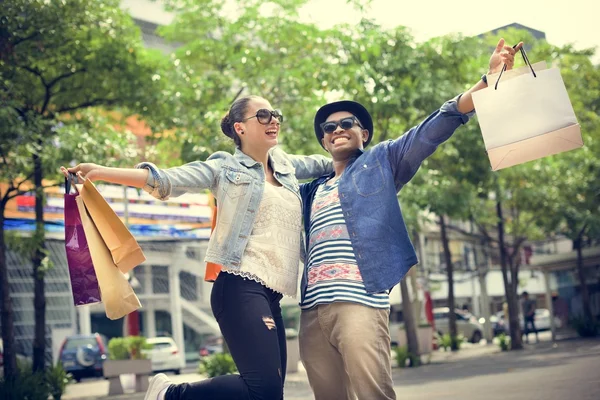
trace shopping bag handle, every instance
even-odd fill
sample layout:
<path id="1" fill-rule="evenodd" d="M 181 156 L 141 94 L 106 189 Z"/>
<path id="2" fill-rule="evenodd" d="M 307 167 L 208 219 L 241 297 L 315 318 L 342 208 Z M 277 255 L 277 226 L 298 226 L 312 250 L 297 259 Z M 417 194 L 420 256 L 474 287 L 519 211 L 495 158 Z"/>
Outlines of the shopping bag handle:
<path id="1" fill-rule="evenodd" d="M 75 184 L 79 183 L 78 182 L 78 177 L 75 173 L 69 172 L 67 177 L 65 177 L 65 194 L 70 194 L 72 185 L 75 189 L 77 191 Z"/>
<path id="2" fill-rule="evenodd" d="M 538 78 L 533 68 L 523 47 L 520 47 L 520 52 L 525 62 L 530 68 L 534 78 Z M 495 89 L 496 91 L 500 80 L 503 73 L 506 69 L 508 64 L 504 64 L 495 84 Z M 516 48 L 517 45 L 514 45 L 513 48 Z"/>

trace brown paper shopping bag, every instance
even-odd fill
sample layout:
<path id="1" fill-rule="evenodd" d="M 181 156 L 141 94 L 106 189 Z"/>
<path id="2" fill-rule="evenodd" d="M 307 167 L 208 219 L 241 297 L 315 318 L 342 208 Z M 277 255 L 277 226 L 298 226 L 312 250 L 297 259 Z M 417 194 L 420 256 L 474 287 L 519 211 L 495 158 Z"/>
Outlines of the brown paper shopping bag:
<path id="1" fill-rule="evenodd" d="M 559 69 L 555 68 L 546 69 L 546 62 L 530 64 L 525 51 L 521 50 L 526 66 L 498 74 L 488 76 L 488 88 L 473 93 L 473 99 L 488 156 L 493 170 L 498 170 L 555 154 L 575 149 L 584 146 L 579 126 Z"/>
<path id="2" fill-rule="evenodd" d="M 91 218 L 96 226 L 102 238 L 110 251 L 113 260 L 121 272 L 126 273 L 138 265 L 144 262 L 146 259 L 139 245 L 127 228 L 114 211 L 98 191 L 91 181 L 86 179 L 83 185 L 78 185 L 79 191 Z"/>
<path id="3" fill-rule="evenodd" d="M 76 198 L 77 205 L 86 237 L 99 286 L 100 287 L 101 299 L 104 305 L 106 314 L 108 318 L 113 320 L 118 319 L 140 308 L 141 305 L 135 293 L 126 278 L 117 267 L 113 260 L 111 253 L 90 216 L 81 195 Z"/>

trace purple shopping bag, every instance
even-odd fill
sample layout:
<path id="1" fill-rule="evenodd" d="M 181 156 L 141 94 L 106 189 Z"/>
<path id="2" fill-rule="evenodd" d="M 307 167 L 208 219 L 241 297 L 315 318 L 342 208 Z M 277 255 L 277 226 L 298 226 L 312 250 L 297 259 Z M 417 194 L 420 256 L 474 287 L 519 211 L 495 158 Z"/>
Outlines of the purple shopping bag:
<path id="1" fill-rule="evenodd" d="M 100 291 L 92 260 L 85 235 L 76 201 L 76 197 L 80 194 L 70 194 L 71 186 L 74 186 L 73 181 L 76 177 L 72 176 L 65 179 L 64 211 L 65 231 L 65 239 L 66 253 L 73 295 L 74 305 L 79 306 L 101 302 Z"/>

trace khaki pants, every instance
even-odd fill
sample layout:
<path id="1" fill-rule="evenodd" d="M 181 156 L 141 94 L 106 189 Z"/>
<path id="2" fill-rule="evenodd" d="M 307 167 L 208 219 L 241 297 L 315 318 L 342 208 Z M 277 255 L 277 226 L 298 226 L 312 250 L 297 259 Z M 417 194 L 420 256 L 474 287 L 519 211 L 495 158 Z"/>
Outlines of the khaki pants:
<path id="1" fill-rule="evenodd" d="M 301 358 L 307 372 L 309 381 L 315 396 L 315 400 L 383 400 L 396 399 L 391 374 L 391 348 L 389 329 L 389 309 L 377 309 L 350 302 L 339 302 L 320 306 L 307 311 L 302 311 L 299 338 Z"/>

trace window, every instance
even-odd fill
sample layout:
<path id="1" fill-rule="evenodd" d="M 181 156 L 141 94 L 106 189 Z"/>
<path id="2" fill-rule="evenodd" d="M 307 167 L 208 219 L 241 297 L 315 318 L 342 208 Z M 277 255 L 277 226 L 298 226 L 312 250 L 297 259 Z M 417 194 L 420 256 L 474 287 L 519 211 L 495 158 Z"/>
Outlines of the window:
<path id="1" fill-rule="evenodd" d="M 86 347 L 90 345 L 94 348 L 97 344 L 97 340 L 93 337 L 89 337 L 91 338 L 76 338 L 68 339 L 65 345 L 64 349 L 67 350 L 75 350 L 80 347 Z"/>
<path id="2" fill-rule="evenodd" d="M 166 349 L 172 347 L 172 344 L 169 342 L 159 342 L 157 343 L 152 343 L 153 349 L 161 350 L 159 349 Z"/>

